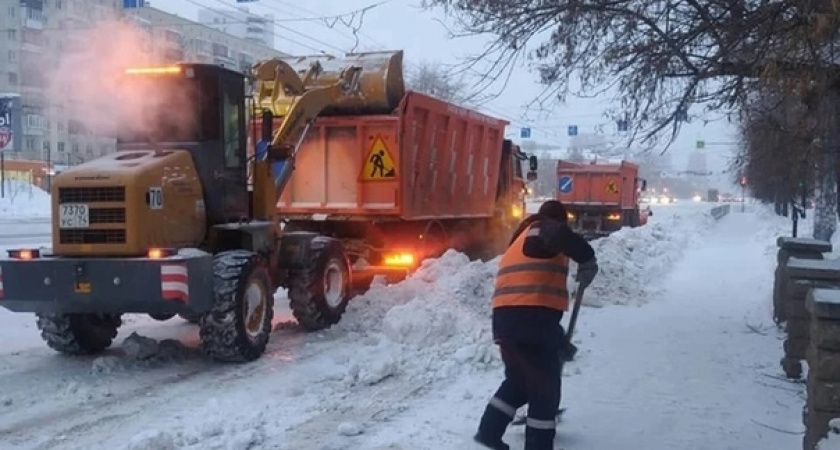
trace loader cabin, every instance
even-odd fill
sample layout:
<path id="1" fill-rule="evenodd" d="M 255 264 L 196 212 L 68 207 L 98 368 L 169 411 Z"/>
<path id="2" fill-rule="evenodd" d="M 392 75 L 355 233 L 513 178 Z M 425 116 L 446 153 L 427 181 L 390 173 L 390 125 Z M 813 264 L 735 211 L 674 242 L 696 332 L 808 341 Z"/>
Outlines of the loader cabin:
<path id="1" fill-rule="evenodd" d="M 123 120 L 117 132 L 117 151 L 150 150 L 187 150 L 191 155 L 204 190 L 207 219 L 211 225 L 234 221 L 250 216 L 250 204 L 247 183 L 245 76 L 238 72 L 212 64 L 178 64 L 173 66 L 128 68 L 122 83 L 128 99 L 120 105 L 121 112 L 133 120 Z"/>

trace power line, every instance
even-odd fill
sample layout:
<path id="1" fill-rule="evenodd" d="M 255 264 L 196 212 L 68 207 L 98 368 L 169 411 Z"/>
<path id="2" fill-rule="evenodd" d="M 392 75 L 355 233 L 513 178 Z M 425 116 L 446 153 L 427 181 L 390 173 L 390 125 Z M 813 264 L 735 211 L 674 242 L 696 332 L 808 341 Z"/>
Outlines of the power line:
<path id="1" fill-rule="evenodd" d="M 314 47 L 308 45 L 300 42 L 293 39 L 284 37 L 287 41 L 305 48 L 308 48 L 316 52 L 320 51 Z M 194 0 L 184 0 L 195 6 L 199 7 L 203 9 L 208 9 L 207 6 L 199 3 Z M 219 14 L 226 17 L 232 19 L 239 20 L 235 17 L 224 11 L 218 10 L 214 10 Z M 219 3 L 226 6 L 231 6 L 225 3 L 220 0 L 215 0 Z M 272 48 L 274 47 L 272 44 Z"/>
<path id="2" fill-rule="evenodd" d="M 280 23 L 273 19 L 269 21 L 272 22 L 278 27 L 293 33 L 299 37 L 314 42 L 327 48 L 330 48 L 339 52 L 344 53 L 346 50 L 324 41 L 320 40 L 299 32 Z M 350 15 L 363 17 L 364 13 L 388 2 L 391 0 L 384 0 L 368 6 L 357 11 L 351 12 Z M 314 47 L 286 38 L 289 41 L 310 49 L 316 52 L 323 52 L 323 49 L 318 49 Z M 221 0 L 214 0 L 220 4 L 226 6 L 234 10 L 238 10 L 236 6 Z M 337 17 L 341 17 L 344 15 L 334 15 L 332 16 L 321 16 L 322 19 L 333 19 Z M 204 7 L 205 6 L 197 4 L 194 0 L 186 0 L 195 5 Z M 222 10 L 214 10 L 219 13 L 225 15 Z"/>

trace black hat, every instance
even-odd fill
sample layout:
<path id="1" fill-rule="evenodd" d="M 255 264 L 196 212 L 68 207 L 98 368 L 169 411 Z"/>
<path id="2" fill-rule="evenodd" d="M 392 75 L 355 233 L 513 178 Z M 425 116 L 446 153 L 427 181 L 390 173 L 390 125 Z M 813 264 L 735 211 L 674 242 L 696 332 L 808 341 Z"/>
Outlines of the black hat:
<path id="1" fill-rule="evenodd" d="M 539 209 L 538 213 L 539 215 L 554 219 L 563 222 L 567 222 L 567 211 L 564 205 L 560 201 L 554 200 L 550 200 L 543 203 Z"/>

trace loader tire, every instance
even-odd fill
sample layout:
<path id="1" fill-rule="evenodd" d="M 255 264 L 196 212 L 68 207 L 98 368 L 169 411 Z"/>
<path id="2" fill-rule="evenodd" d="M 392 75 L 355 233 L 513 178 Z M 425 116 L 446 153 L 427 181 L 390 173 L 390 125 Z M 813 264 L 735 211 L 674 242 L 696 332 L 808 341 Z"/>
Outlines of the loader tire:
<path id="1" fill-rule="evenodd" d="M 213 266 L 214 286 L 214 303 L 212 309 L 199 318 L 200 330 L 199 334 L 204 351 L 216 360 L 227 362 L 248 362 L 258 359 L 265 351 L 272 329 L 274 299 L 270 281 L 268 264 L 264 257 L 252 252 L 241 250 L 234 250 L 215 254 Z"/>
<path id="2" fill-rule="evenodd" d="M 114 314 L 63 314 L 51 313 L 49 314 L 37 314 L 37 326 L 42 337 L 49 347 L 58 352 L 75 356 L 101 353 L 112 344 L 122 323 L 120 315 Z"/>
<path id="3" fill-rule="evenodd" d="M 351 297 L 351 276 L 349 260 L 338 241 L 326 238 L 316 238 L 309 266 L 302 270 L 290 271 L 288 295 L 291 310 L 301 326 L 312 331 L 328 328 L 340 320 Z"/>

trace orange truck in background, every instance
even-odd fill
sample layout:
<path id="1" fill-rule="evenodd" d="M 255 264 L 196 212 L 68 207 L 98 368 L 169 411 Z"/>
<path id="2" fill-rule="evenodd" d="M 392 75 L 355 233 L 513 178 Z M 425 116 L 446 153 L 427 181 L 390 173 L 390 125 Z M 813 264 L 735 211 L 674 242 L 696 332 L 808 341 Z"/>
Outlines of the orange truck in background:
<path id="1" fill-rule="evenodd" d="M 603 237 L 624 227 L 636 227 L 646 224 L 648 218 L 652 213 L 649 208 L 641 209 L 640 204 L 640 193 L 646 190 L 647 185 L 646 180 L 638 178 L 639 165 L 626 161 L 615 163 L 603 163 L 594 161 L 589 163 L 576 163 L 560 160 L 557 165 L 557 198 L 567 206 L 570 226 L 588 239 Z"/>
<path id="2" fill-rule="evenodd" d="M 366 267 L 389 268 L 405 273 L 427 258 L 438 256 L 451 247 L 473 258 L 490 259 L 503 251 L 525 211 L 526 180 L 536 179 L 537 159 L 524 154 L 517 145 L 504 137 L 508 122 L 421 93 L 405 90 L 402 77 L 402 55 L 400 51 L 351 55 L 365 67 L 364 76 L 372 77 L 369 86 L 385 87 L 366 91 L 364 102 L 348 102 L 326 108 L 314 122 L 301 144 L 294 171 L 277 204 L 278 212 L 285 220 L 285 231 L 309 231 L 341 239 L 354 268 L 354 278 Z M 330 60 L 316 56 L 296 58 L 289 63 L 304 70 L 315 59 L 329 71 Z M 522 161 L 530 163 L 527 176 L 523 170 Z"/>

